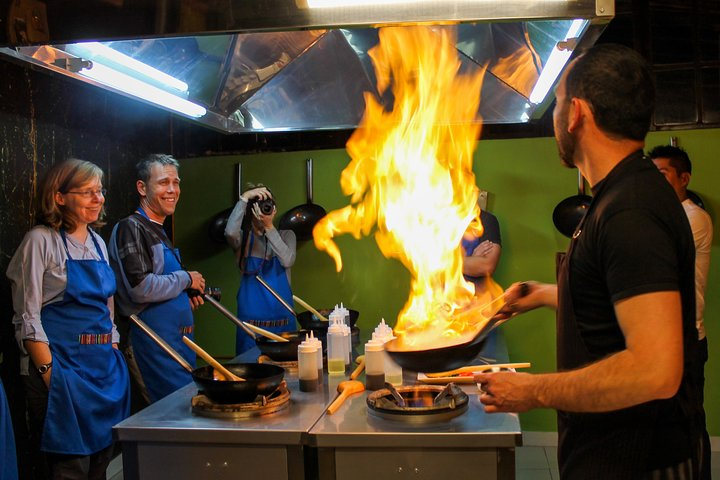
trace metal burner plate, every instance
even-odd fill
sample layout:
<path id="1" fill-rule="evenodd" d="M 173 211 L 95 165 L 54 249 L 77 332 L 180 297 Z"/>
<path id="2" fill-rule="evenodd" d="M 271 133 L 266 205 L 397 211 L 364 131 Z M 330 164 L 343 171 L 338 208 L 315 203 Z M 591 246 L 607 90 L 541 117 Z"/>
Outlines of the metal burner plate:
<path id="1" fill-rule="evenodd" d="M 414 395 L 421 394 L 430 398 L 434 397 L 442 392 L 446 388 L 453 388 L 453 394 L 446 397 L 438 406 L 410 406 L 402 407 L 385 400 L 393 398 L 389 389 L 378 390 L 368 395 L 367 400 L 368 409 L 370 414 L 379 418 L 414 424 L 423 424 L 444 421 L 457 417 L 467 411 L 469 403 L 469 398 L 463 391 L 454 385 L 446 387 L 423 385 L 415 385 L 417 386 L 399 387 L 395 390 L 405 399 L 409 401 Z"/>
<path id="2" fill-rule="evenodd" d="M 289 406 L 290 392 L 285 381 L 283 381 L 276 391 L 266 397 L 259 397 L 256 401 L 236 404 L 219 404 L 214 402 L 200 392 L 191 399 L 192 410 L 193 414 L 205 417 L 213 418 L 234 419 L 248 419 L 277 413 L 283 411 Z"/>

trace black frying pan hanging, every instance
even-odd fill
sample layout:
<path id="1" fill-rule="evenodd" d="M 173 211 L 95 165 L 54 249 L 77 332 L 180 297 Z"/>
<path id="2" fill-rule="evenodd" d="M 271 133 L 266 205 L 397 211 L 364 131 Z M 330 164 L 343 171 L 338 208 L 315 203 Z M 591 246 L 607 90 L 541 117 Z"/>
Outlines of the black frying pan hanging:
<path id="1" fill-rule="evenodd" d="M 234 208 L 234 206 L 222 211 L 214 216 L 210 221 L 208 228 L 208 234 L 211 239 L 216 242 L 222 244 L 226 243 L 225 230 L 228 220 Z M 237 197 L 238 201 L 242 192 L 242 166 L 239 162 L 236 166 L 237 192 Z"/>
<path id="2" fill-rule="evenodd" d="M 575 230 L 590 205 L 592 198 L 585 194 L 585 184 L 581 173 L 578 169 L 578 195 L 566 198 L 559 203 L 555 208 L 553 212 L 553 222 L 558 231 L 568 238 L 572 237 Z"/>
<path id="3" fill-rule="evenodd" d="M 312 238 L 312 231 L 316 223 L 326 215 L 325 208 L 313 203 L 313 188 L 312 183 L 313 171 L 312 158 L 306 159 L 307 177 L 307 203 L 295 207 L 283 214 L 279 222 L 279 229 L 286 230 L 292 230 L 295 234 L 298 241 L 305 241 Z"/>

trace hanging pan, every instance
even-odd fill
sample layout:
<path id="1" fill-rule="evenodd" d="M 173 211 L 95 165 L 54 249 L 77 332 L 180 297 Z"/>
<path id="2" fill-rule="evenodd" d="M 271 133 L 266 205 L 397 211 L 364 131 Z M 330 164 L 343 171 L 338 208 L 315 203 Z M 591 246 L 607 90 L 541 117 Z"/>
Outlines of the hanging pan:
<path id="1" fill-rule="evenodd" d="M 300 241 L 306 241 L 312 238 L 312 231 L 316 223 L 327 214 L 325 209 L 318 205 L 313 203 L 313 188 L 312 181 L 313 171 L 312 158 L 306 159 L 307 203 L 295 207 L 283 214 L 279 222 L 279 229 L 291 230 L 296 234 L 296 238 Z"/>
<path id="2" fill-rule="evenodd" d="M 578 169 L 578 195 L 569 197 L 561 201 L 555 208 L 553 212 L 553 222 L 558 231 L 570 239 L 590 205 L 592 198 L 585 194 L 585 183 L 580 171 Z"/>

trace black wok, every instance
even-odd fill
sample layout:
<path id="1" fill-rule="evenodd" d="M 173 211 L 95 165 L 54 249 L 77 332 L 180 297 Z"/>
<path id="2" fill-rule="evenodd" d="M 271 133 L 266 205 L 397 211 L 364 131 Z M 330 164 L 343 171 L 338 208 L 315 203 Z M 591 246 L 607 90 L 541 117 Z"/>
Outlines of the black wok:
<path id="1" fill-rule="evenodd" d="M 257 364 L 222 364 L 231 372 L 245 379 L 244 381 L 213 380 L 214 367 L 208 366 L 193 369 L 181 355 L 168 344 L 154 331 L 135 315 L 131 315 L 130 320 L 154 341 L 171 357 L 190 373 L 199 390 L 203 391 L 208 398 L 219 403 L 241 403 L 254 400 L 258 395 L 266 395 L 273 392 L 282 382 L 284 375 L 284 369 L 275 365 Z"/>
<path id="2" fill-rule="evenodd" d="M 283 342 L 275 341 L 265 337 L 256 337 L 255 341 L 258 348 L 262 354 L 267 356 L 276 361 L 298 361 L 297 353 L 298 345 L 311 333 L 308 329 L 289 332 L 280 332 L 278 335 L 288 340 L 288 342 Z"/>
<path id="3" fill-rule="evenodd" d="M 555 208 L 553 212 L 553 222 L 558 231 L 568 238 L 571 238 L 590 205 L 592 198 L 584 193 L 585 189 L 584 180 L 579 170 L 578 172 L 578 195 L 566 198 L 559 203 Z"/>
<path id="4" fill-rule="evenodd" d="M 322 332 L 326 332 L 330 323 L 322 320 L 321 320 L 315 315 L 309 311 L 298 313 L 296 317 L 302 328 L 306 330 L 310 330 Z M 350 309 L 350 328 L 354 327 L 359 317 L 359 312 L 355 310 Z M 322 309 L 317 311 L 322 315 L 327 318 L 332 311 L 332 309 Z"/>
<path id="5" fill-rule="evenodd" d="M 259 395 L 269 395 L 277 389 L 284 377 L 284 368 L 270 364 L 246 363 L 229 363 L 222 365 L 233 373 L 245 379 L 245 381 L 214 380 L 214 368 L 209 365 L 195 369 L 192 374 L 193 379 L 198 388 L 209 398 L 215 402 L 224 404 L 249 402 L 253 400 Z"/>
<path id="6" fill-rule="evenodd" d="M 497 308 L 495 315 L 491 317 L 475 337 L 470 341 L 460 344 L 424 350 L 399 350 L 396 339 L 385 343 L 385 349 L 393 360 L 404 369 L 417 372 L 442 372 L 452 370 L 466 365 L 478 356 L 483 348 L 491 331 L 512 317 L 503 314 L 501 308 Z M 519 286 L 519 296 L 523 297 L 529 294 L 531 288 L 527 282 L 521 282 Z"/>
<path id="7" fill-rule="evenodd" d="M 292 230 L 295 234 L 297 239 L 301 241 L 305 241 L 312 238 L 312 231 L 316 223 L 326 215 L 326 211 L 320 206 L 313 203 L 312 182 L 312 159 L 308 158 L 306 161 L 307 167 L 307 203 L 294 207 L 282 215 L 279 222 L 279 229 Z"/>

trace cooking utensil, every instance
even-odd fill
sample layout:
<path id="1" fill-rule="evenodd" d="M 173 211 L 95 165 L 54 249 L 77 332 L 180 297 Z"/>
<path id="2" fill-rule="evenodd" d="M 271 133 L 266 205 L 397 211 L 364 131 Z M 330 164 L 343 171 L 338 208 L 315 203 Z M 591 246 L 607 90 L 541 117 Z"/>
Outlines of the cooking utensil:
<path id="1" fill-rule="evenodd" d="M 433 378 L 440 377 L 448 377 L 465 373 L 478 373 L 495 369 L 508 369 L 531 368 L 531 363 L 501 363 L 499 364 L 488 364 L 467 366 L 452 370 L 443 372 L 427 373 L 427 377 Z"/>
<path id="2" fill-rule="evenodd" d="M 212 296 L 203 293 L 204 300 L 212 305 L 228 318 L 241 328 L 246 333 L 255 340 L 257 340 L 257 334 L 271 339 L 276 341 L 285 342 L 288 340 L 274 333 L 251 324 L 240 320 Z"/>
<path id="3" fill-rule="evenodd" d="M 210 365 L 194 369 L 171 347 L 149 327 L 135 315 L 130 315 L 131 320 L 166 352 L 184 368 L 190 372 L 197 387 L 209 398 L 218 403 L 241 403 L 254 400 L 258 395 L 268 395 L 276 390 L 283 379 L 285 370 L 281 367 L 269 364 L 235 363 L 224 364 L 225 368 L 237 376 L 245 379 L 245 381 L 218 381 L 214 379 L 214 367 Z"/>
<path id="4" fill-rule="evenodd" d="M 256 345 L 263 355 L 266 355 L 274 361 L 297 361 L 297 350 L 298 346 L 306 337 L 310 335 L 310 331 L 306 330 L 298 330 L 300 331 L 282 332 L 278 334 L 286 341 L 280 342 L 269 339 L 265 337 L 260 337 L 256 338 Z"/>
<path id="5" fill-rule="evenodd" d="M 297 316 L 294 310 L 277 292 L 258 275 L 256 276 L 257 281 L 273 295 L 281 304 L 285 308 L 294 316 Z"/>
<path id="6" fill-rule="evenodd" d="M 364 355 L 361 355 L 356 358 L 356 361 L 358 365 L 355 369 L 351 374 L 350 376 L 350 380 L 355 380 L 362 372 L 365 368 L 365 360 Z"/>
<path id="7" fill-rule="evenodd" d="M 313 169 L 312 158 L 307 158 L 306 163 L 307 197 L 307 203 L 294 207 L 282 215 L 279 224 L 280 229 L 290 230 L 294 231 L 298 240 L 305 241 L 312 238 L 312 231 L 316 223 L 326 215 L 326 211 L 320 206 L 313 203 L 313 190 L 312 181 Z"/>
<path id="8" fill-rule="evenodd" d="M 208 234 L 211 240 L 221 244 L 227 243 L 224 232 L 229 218 L 235 206 L 233 206 L 218 213 L 211 219 L 208 228 Z M 237 192 L 236 199 L 239 200 L 242 193 L 242 165 L 239 163 L 235 165 L 237 184 L 236 182 Z"/>
<path id="9" fill-rule="evenodd" d="M 213 366 L 218 371 L 219 371 L 226 380 L 237 381 L 245 381 L 245 379 L 237 376 L 228 370 L 203 349 L 186 336 L 183 336 L 183 342 L 187 345 L 209 364 Z"/>
<path id="10" fill-rule="evenodd" d="M 407 350 L 400 348 L 396 339 L 385 343 L 385 349 L 389 356 L 399 365 L 405 369 L 417 372 L 441 372 L 455 369 L 466 365 L 475 359 L 486 343 L 488 334 L 511 317 L 495 316 L 504 304 L 493 308 L 493 313 L 485 324 L 473 338 L 465 343 L 422 350 Z M 524 282 L 519 284 L 519 295 L 524 298 L 529 292 L 530 286 Z M 480 312 L 496 301 L 494 300 L 487 304 L 473 310 Z M 504 292 L 499 298 L 504 298 L 508 292 Z"/>
<path id="11" fill-rule="evenodd" d="M 310 305 L 306 302 L 297 296 L 293 294 L 293 299 L 304 308 L 309 311 L 321 321 L 329 322 L 328 318 L 320 313 Z"/>
<path id="12" fill-rule="evenodd" d="M 364 385 L 360 382 L 356 380 L 347 380 L 339 383 L 337 389 L 339 393 L 338 397 L 328 406 L 327 411 L 328 414 L 334 414 L 350 395 L 363 392 L 365 389 Z"/>
<path id="13" fill-rule="evenodd" d="M 572 237 L 575 230 L 591 203 L 592 197 L 585 195 L 585 183 L 580 171 L 578 169 L 578 195 L 566 198 L 559 203 L 555 208 L 553 212 L 553 222 L 558 231 L 568 238 Z"/>

